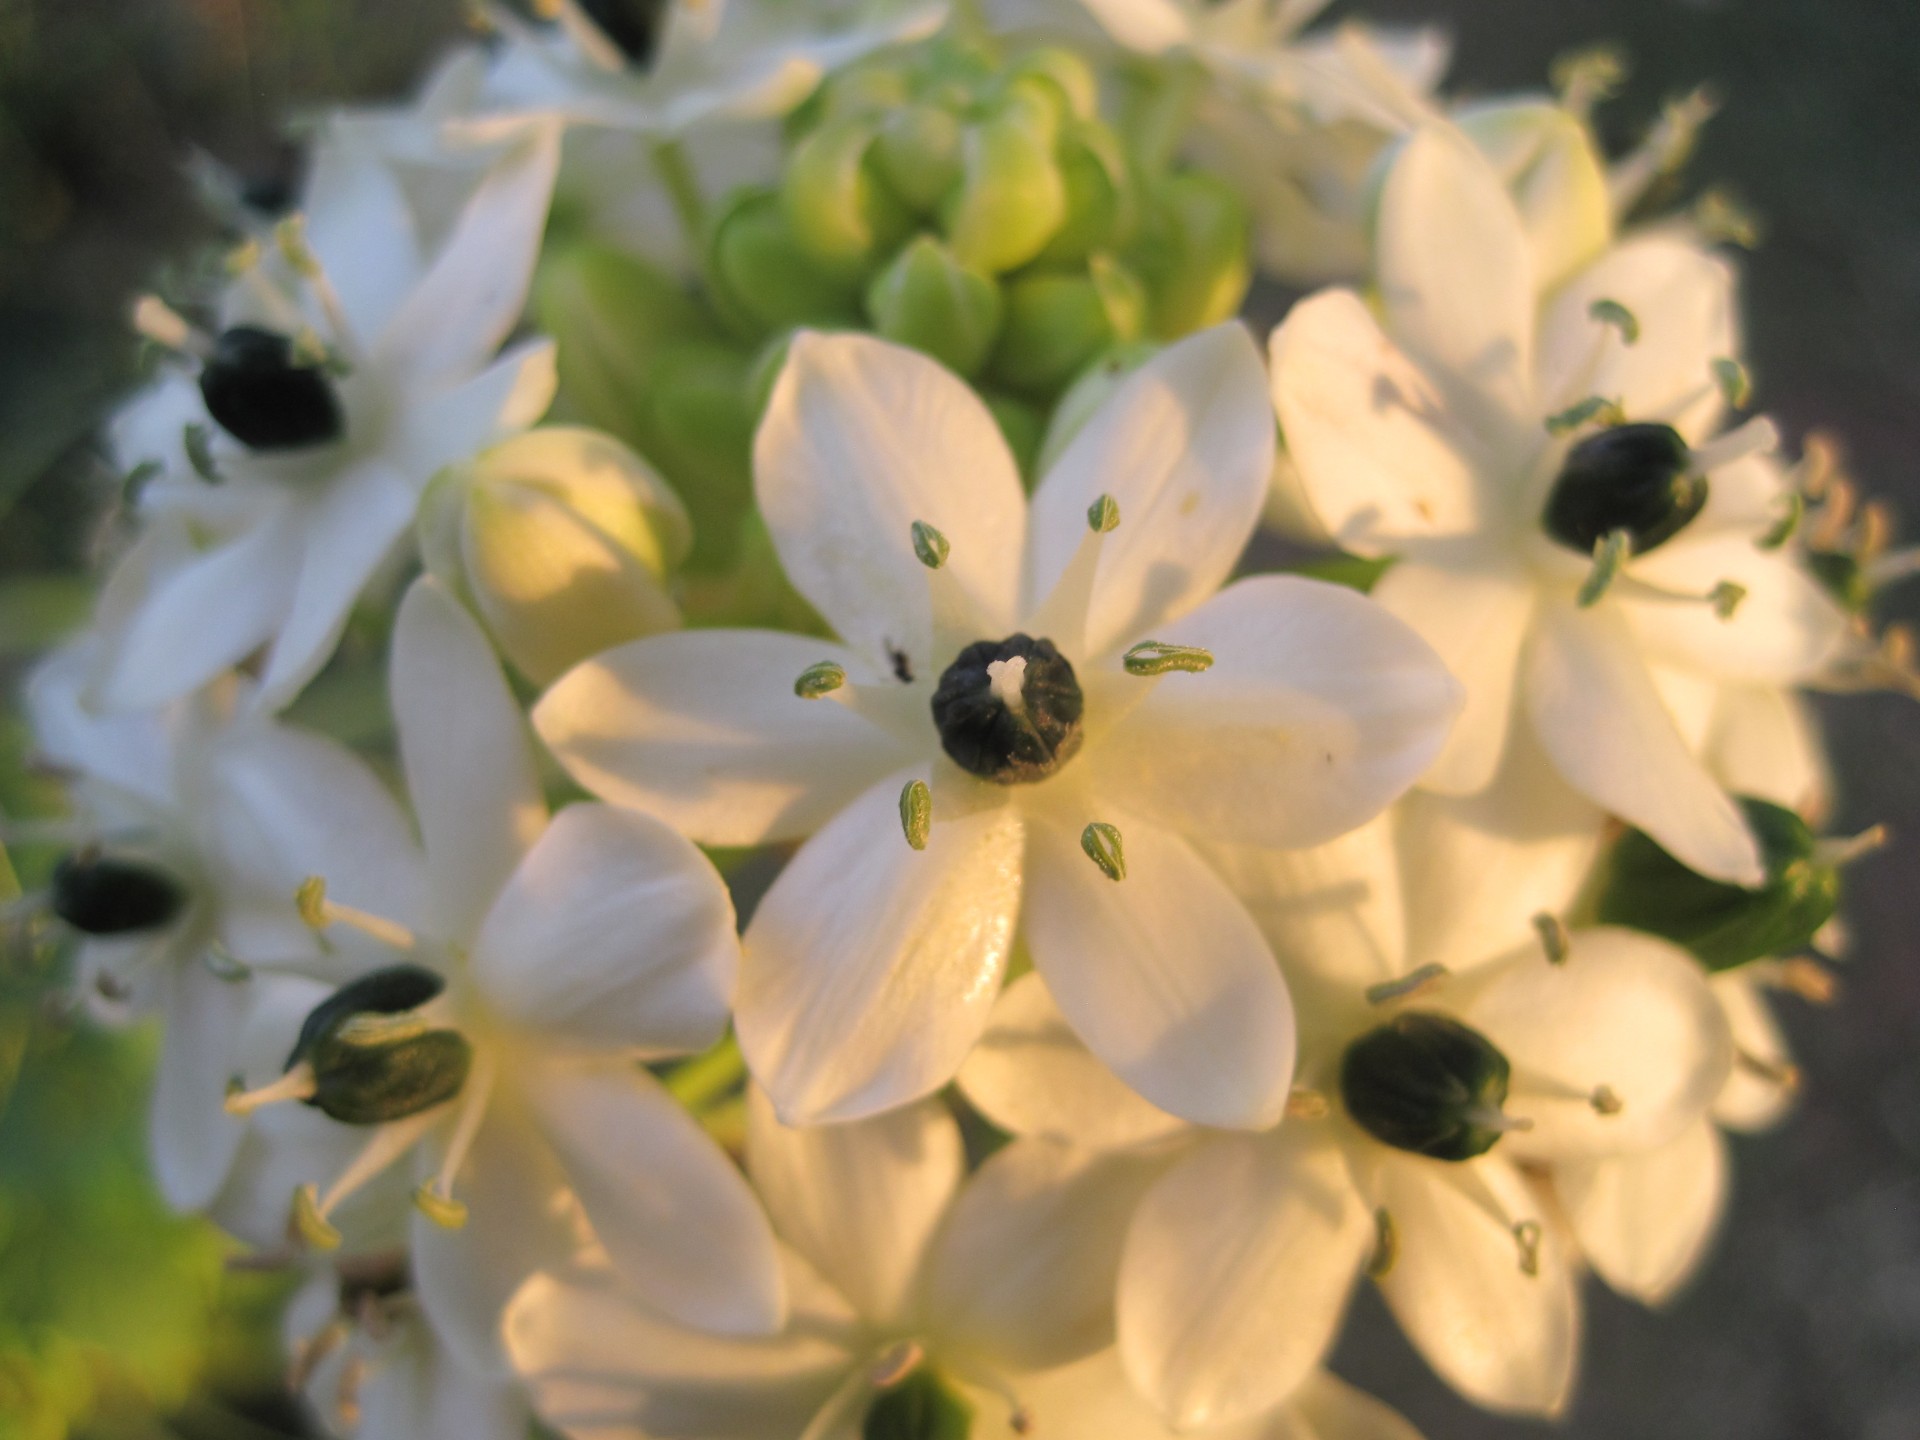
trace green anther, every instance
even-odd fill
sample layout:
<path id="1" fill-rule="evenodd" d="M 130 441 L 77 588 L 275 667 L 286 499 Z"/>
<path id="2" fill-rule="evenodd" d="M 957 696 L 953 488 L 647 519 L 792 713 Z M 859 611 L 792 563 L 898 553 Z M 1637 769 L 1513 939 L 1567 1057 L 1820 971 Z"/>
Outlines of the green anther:
<path id="1" fill-rule="evenodd" d="M 1693 220 L 1703 239 L 1710 243 L 1729 243 L 1748 250 L 1756 249 L 1760 241 L 1760 225 L 1754 215 L 1726 192 L 1716 189 L 1704 193 L 1694 207 Z"/>
<path id="2" fill-rule="evenodd" d="M 462 1229 L 467 1223 L 469 1212 L 465 1204 L 435 1190 L 429 1181 L 415 1189 L 412 1198 L 414 1206 L 433 1223 L 441 1229 L 455 1231 Z"/>
<path id="3" fill-rule="evenodd" d="M 1544 1231 L 1538 1221 L 1528 1220 L 1514 1224 L 1512 1232 L 1519 1250 L 1519 1262 L 1522 1273 L 1529 1277 L 1537 1277 L 1540 1271 L 1540 1247 Z"/>
<path id="4" fill-rule="evenodd" d="M 1117 828 L 1107 822 L 1091 822 L 1084 828 L 1081 837 L 1081 848 L 1110 880 L 1117 882 L 1125 878 L 1126 868 L 1121 836 Z"/>
<path id="5" fill-rule="evenodd" d="M 1570 956 L 1571 939 L 1566 925 L 1557 915 L 1543 911 L 1534 915 L 1531 922 L 1539 938 L 1543 950 L 1549 962 L 1555 965 L 1564 965 Z"/>
<path id="6" fill-rule="evenodd" d="M 1727 404 L 1735 410 L 1745 409 L 1751 401 L 1752 388 L 1750 377 L 1739 361 L 1728 357 L 1720 357 L 1711 362 L 1715 382 Z"/>
<path id="7" fill-rule="evenodd" d="M 1623 566 L 1631 550 L 1631 535 L 1627 530 L 1619 529 L 1610 532 L 1595 544 L 1592 569 L 1578 591 L 1577 604 L 1582 608 L 1589 608 L 1603 597 Z"/>
<path id="8" fill-rule="evenodd" d="M 1088 525 L 1093 532 L 1101 534 L 1109 533 L 1115 529 L 1120 521 L 1119 505 L 1112 495 L 1103 493 L 1090 506 L 1087 513 Z"/>
<path id="9" fill-rule="evenodd" d="M 808 667 L 794 682 L 794 692 L 798 697 L 811 700 L 825 697 L 846 684 L 847 674 L 843 666 L 833 661 L 823 661 Z"/>
<path id="10" fill-rule="evenodd" d="M 303 924 L 316 931 L 324 929 L 328 923 L 326 912 L 326 885 L 323 876 L 313 875 L 303 880 L 297 888 L 294 897 L 298 914 Z"/>
<path id="11" fill-rule="evenodd" d="M 1612 325 L 1619 331 L 1624 344 L 1631 347 L 1638 342 L 1641 334 L 1640 323 L 1634 313 L 1618 301 L 1603 298 L 1593 302 L 1589 311 L 1591 317 L 1597 321 Z"/>
<path id="12" fill-rule="evenodd" d="M 1723 581 L 1718 583 L 1710 593 L 1709 599 L 1716 617 L 1722 621 L 1731 621 L 1739 606 L 1748 594 L 1747 588 L 1732 581 Z"/>
<path id="13" fill-rule="evenodd" d="M 1419 967 L 1399 979 L 1380 983 L 1367 988 L 1364 993 L 1368 1003 L 1377 1006 L 1421 992 L 1437 982 L 1448 977 L 1451 973 L 1445 965 L 1433 961 Z"/>
<path id="14" fill-rule="evenodd" d="M 202 962 L 207 970 L 218 979 L 230 983 L 241 983 L 251 978 L 254 970 L 215 941 L 202 955 Z"/>
<path id="15" fill-rule="evenodd" d="M 1203 673 L 1215 663 L 1212 653 L 1204 648 L 1151 641 L 1144 641 L 1130 648 L 1123 657 L 1123 666 L 1129 674 L 1146 677 L 1163 675 L 1170 672 Z"/>
<path id="16" fill-rule="evenodd" d="M 913 850 L 924 851 L 929 839 L 932 815 L 932 799 L 930 789 L 924 781 L 915 778 L 904 786 L 899 799 L 899 812 L 905 838 Z"/>
<path id="17" fill-rule="evenodd" d="M 342 1239 L 340 1232 L 322 1216 L 319 1209 L 317 1189 L 314 1185 L 303 1185 L 296 1190 L 293 1197 L 291 1220 L 294 1228 L 307 1245 L 317 1250 L 332 1250 L 338 1248 Z"/>
<path id="18" fill-rule="evenodd" d="M 922 564 L 928 568 L 936 570 L 944 565 L 950 553 L 950 543 L 942 532 L 926 522 L 917 520 L 911 524 L 911 536 L 914 552 Z"/>
<path id="19" fill-rule="evenodd" d="M 274 234 L 277 246 L 289 265 L 301 276 L 311 278 L 319 274 L 320 266 L 307 241 L 305 216 L 294 213 L 281 220 L 275 227 Z"/>
<path id="20" fill-rule="evenodd" d="M 184 450 L 195 473 L 205 482 L 216 484 L 222 482 L 211 448 L 212 433 L 210 427 L 200 422 L 192 422 L 184 427 L 182 441 Z"/>
<path id="21" fill-rule="evenodd" d="M 1374 1248 L 1365 1266 L 1367 1275 L 1377 1281 L 1383 1279 L 1392 1269 L 1398 1257 L 1399 1241 L 1397 1229 L 1388 1210 L 1381 1206 L 1375 1213 L 1376 1238 Z"/>
<path id="22" fill-rule="evenodd" d="M 1618 401 L 1598 396 L 1592 396 L 1546 419 L 1545 427 L 1550 434 L 1558 436 L 1566 434 L 1596 420 L 1610 425 L 1625 424 L 1624 412 Z"/>
<path id="23" fill-rule="evenodd" d="M 1797 491 L 1789 491 L 1785 496 L 1784 512 L 1780 520 L 1756 542 L 1756 547 L 1765 550 L 1777 550 L 1783 548 L 1798 530 L 1805 516 L 1805 498 Z"/>

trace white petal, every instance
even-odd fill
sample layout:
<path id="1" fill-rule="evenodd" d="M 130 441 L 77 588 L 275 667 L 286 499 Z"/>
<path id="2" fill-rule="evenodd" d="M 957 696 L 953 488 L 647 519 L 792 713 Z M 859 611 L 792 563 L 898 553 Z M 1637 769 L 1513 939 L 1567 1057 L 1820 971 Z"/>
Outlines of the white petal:
<path id="1" fill-rule="evenodd" d="M 479 626 L 436 581 L 423 577 L 410 588 L 400 605 L 392 643 L 389 685 L 402 759 L 426 851 L 434 934 L 462 942 L 472 935 L 492 902 L 547 818 L 520 713 Z"/>
<path id="2" fill-rule="evenodd" d="M 793 690 L 802 671 L 825 660 L 840 663 L 857 681 L 869 672 L 852 652 L 830 642 L 763 631 L 736 630 L 661 635 L 623 645 L 577 667 L 546 693 L 533 712 L 542 739 L 576 780 L 601 798 L 656 814 L 701 843 L 750 846 L 812 833 L 862 791 L 913 758 L 898 739 L 832 699 L 802 700 Z"/>
<path id="3" fill-rule="evenodd" d="M 1806 699 L 1784 688 L 1728 685 L 1720 690 L 1705 755 L 1709 768 L 1731 793 L 1756 796 L 1792 809 L 1818 814 L 1829 807 L 1835 786 L 1820 736 L 1818 720 Z"/>
<path id="4" fill-rule="evenodd" d="M 1021 892 L 1022 824 L 1011 806 L 944 821 L 936 815 L 927 849 L 915 852 L 903 836 L 897 798 L 910 776 L 902 772 L 870 788 L 803 846 L 761 902 L 747 931 L 735 1023 L 750 1067 L 786 1121 L 798 1124 L 857 1118 L 925 1095 L 949 1081 L 984 1027 L 1006 963 Z"/>
<path id="5" fill-rule="evenodd" d="M 1286 985 L 1267 945 L 1243 906 L 1184 840 L 1154 825 L 1114 812 L 1102 817 L 1122 832 L 1126 877 L 1116 883 L 1082 851 L 1080 832 L 1051 819 L 1030 824 L 1024 932 L 1034 959 L 1061 1011 L 1092 1051 L 1125 1082 L 1157 1107 L 1196 1123 L 1258 1130 L 1279 1120 L 1292 1079 L 1295 1055 L 1294 1014 Z"/>
<path id="6" fill-rule="evenodd" d="M 1575 930 L 1565 962 L 1551 963 L 1534 947 L 1471 975 L 1449 992 L 1448 1005 L 1501 1049 L 1514 1069 L 1506 1111 L 1531 1121 L 1534 1128 L 1505 1137 L 1503 1151 L 1519 1157 L 1544 1159 L 1645 1150 L 1664 1144 L 1704 1115 L 1725 1081 L 1732 1063 L 1732 1043 L 1725 1019 L 1698 963 L 1677 947 L 1638 932 L 1612 928 Z M 1604 1114 L 1588 1098 L 1603 1085 L 1622 1103 L 1618 1113 Z"/>
<path id="7" fill-rule="evenodd" d="M 793 1128 L 781 1124 L 764 1095 L 756 1090 L 749 1100 L 747 1154 L 750 1172 L 782 1240 L 801 1253 L 870 1326 L 880 1331 L 907 1323 L 914 1313 L 928 1248 L 966 1174 L 960 1132 L 949 1111 L 938 1100 L 926 1100 L 851 1124 Z"/>
<path id="8" fill-rule="evenodd" d="M 419 381 L 441 381 L 461 378 L 479 369 L 494 353 L 520 317 L 540 249 L 560 154 L 560 129 L 546 125 L 534 127 L 490 171 L 464 209 L 442 249 L 379 338 L 377 348 Z"/>
<path id="9" fill-rule="evenodd" d="M 409 1231 L 414 1288 L 429 1323 L 463 1366 L 484 1374 L 501 1374 L 507 1365 L 500 1344 L 500 1314 L 519 1286 L 536 1271 L 561 1265 L 574 1249 L 575 1237 L 563 1172 L 523 1115 L 509 1115 L 496 1098 L 453 1182 L 453 1195 L 469 1208 L 465 1226 L 449 1231 L 415 1212 Z M 443 1163 L 450 1124 L 444 1123 L 423 1143 L 416 1170 L 422 1180 L 435 1175 Z"/>
<path id="10" fill-rule="evenodd" d="M 1519 566 L 1486 553 L 1473 565 L 1436 566 L 1405 559 L 1384 574 L 1371 592 L 1373 600 L 1413 628 L 1434 650 L 1463 688 L 1465 703 L 1443 752 L 1422 779 L 1422 787 L 1445 794 L 1473 794 L 1491 782 L 1507 746 L 1519 674 L 1522 646 L 1534 613 L 1534 589 Z"/>
<path id="11" fill-rule="evenodd" d="M 97 779 L 153 805 L 166 808 L 174 804 L 170 770 L 170 738 L 161 714 L 151 711 L 99 711 L 85 697 L 101 649 L 95 641 L 83 640 L 66 645 L 38 662 L 29 673 L 22 692 L 36 750 L 53 763 Z"/>
<path id="12" fill-rule="evenodd" d="M 1712 1109 L 1715 1121 L 1738 1131 L 1759 1131 L 1776 1124 L 1793 1105 L 1795 1087 L 1789 1078 L 1793 1059 L 1785 1037 L 1773 1015 L 1762 986 L 1749 974 L 1739 969 L 1714 975 L 1710 982 L 1726 1016 L 1739 1057 Z"/>
<path id="13" fill-rule="evenodd" d="M 688 1054 L 714 1043 L 724 1031 L 739 955 L 731 897 L 712 863 L 678 833 L 647 816 L 594 803 L 563 808 L 521 862 L 485 918 L 472 953 L 473 973 L 493 1006 L 519 1026 L 555 1031 L 570 1041 L 643 1050 L 652 1055 Z"/>
<path id="14" fill-rule="evenodd" d="M 1756 845 L 1738 808 L 1686 748 L 1621 618 L 1605 605 L 1582 611 L 1567 602 L 1544 605 L 1527 660 L 1527 701 L 1537 735 L 1563 776 L 1598 803 L 1654 836 L 1671 853 L 1702 874 L 1737 884 L 1758 884 L 1765 875 Z"/>
<path id="15" fill-rule="evenodd" d="M 1395 838 L 1403 880 L 1410 944 L 1409 967 L 1438 963 L 1457 973 L 1537 941 L 1532 919 L 1543 912 L 1564 918 L 1573 906 L 1592 868 L 1607 822 L 1604 812 L 1560 778 L 1532 735 L 1522 729 L 1516 732 L 1500 773 L 1480 794 L 1454 798 L 1415 791 L 1395 809 Z"/>
<path id="16" fill-rule="evenodd" d="M 252 1003 L 251 986 L 219 979 L 191 956 L 166 964 L 163 985 L 164 1029 L 152 1100 L 151 1147 L 155 1178 L 168 1204 L 181 1211 L 201 1210 L 212 1202 L 226 1180 L 245 1127 L 222 1108 L 226 1083 L 235 1070 L 238 1035 Z"/>
<path id="17" fill-rule="evenodd" d="M 770 1335 L 785 1321 L 785 1298 L 772 1230 L 743 1176 L 716 1143 L 652 1076 L 627 1060 L 551 1061 L 528 1066 L 521 1076 L 529 1103 L 589 1221 L 623 1281 L 642 1299 L 680 1323 L 719 1334 Z"/>
<path id="18" fill-rule="evenodd" d="M 1171 0 L 1086 0 L 1086 8 L 1114 40 L 1132 50 L 1155 55 L 1190 42 L 1193 37 L 1194 23 L 1186 9 Z"/>
<path id="19" fill-rule="evenodd" d="M 1612 240 L 1613 225 L 1607 179 L 1596 147 L 1583 121 L 1558 104 L 1523 100 L 1470 105 L 1455 112 L 1454 119 L 1487 156 L 1511 192 L 1528 235 L 1537 286 L 1545 294 L 1598 256 Z"/>
<path id="20" fill-rule="evenodd" d="M 1183 1128 L 1184 1123 L 1140 1097 L 1098 1060 L 1073 1031 L 1037 972 L 1029 972 L 1010 983 L 996 1001 L 989 1026 L 959 1071 L 958 1082 L 969 1102 L 997 1126 L 1016 1135 L 1044 1137 L 1099 1149 L 1125 1148 L 1163 1138 Z"/>
<path id="21" fill-rule="evenodd" d="M 1456 133 L 1432 127 L 1415 133 L 1392 163 L 1381 192 L 1376 233 L 1376 270 L 1389 333 L 1441 385 L 1453 407 L 1499 452 L 1534 440 L 1538 423 L 1531 390 L 1536 281 L 1532 256 L 1515 205 L 1486 158 Z"/>
<path id="22" fill-rule="evenodd" d="M 1805 682 L 1826 667 L 1846 641 L 1848 619 L 1824 589 L 1786 555 L 1760 551 L 1749 534 L 1733 533 L 1694 539 L 1683 535 L 1634 564 L 1628 573 L 1690 596 L 1708 595 L 1721 582 L 1737 583 L 1745 592 L 1730 618 L 1720 619 L 1713 606 L 1694 600 L 1645 597 L 1624 586 L 1618 598 L 1639 643 L 1649 656 L 1683 669 L 1732 682 L 1785 685 Z"/>
<path id="23" fill-rule="evenodd" d="M 1691 1275 L 1703 1258 L 1728 1198 L 1729 1178 L 1725 1143 L 1711 1121 L 1703 1118 L 1657 1149 L 1628 1156 L 1564 1164 L 1554 1169 L 1554 1187 L 1585 1258 L 1610 1287 L 1650 1305 L 1664 1304 Z"/>
<path id="24" fill-rule="evenodd" d="M 290 605 L 300 560 L 299 510 L 291 505 L 233 539 L 219 545 L 160 579 L 141 605 L 117 643 L 103 683 L 105 702 L 118 709 L 155 708 L 194 690 L 244 658 L 274 633 Z"/>
<path id="25" fill-rule="evenodd" d="M 794 1314 L 787 1331 L 768 1339 L 721 1338 L 681 1328 L 646 1310 L 608 1274 L 535 1276 L 515 1298 L 506 1318 L 507 1347 L 542 1419 L 576 1440 L 635 1440 L 642 1436 L 698 1436 L 702 1440 L 768 1440 L 772 1437 L 797 1437 L 842 1383 L 856 1359 L 857 1337 L 843 1302 L 801 1265 L 793 1265 Z"/>
<path id="26" fill-rule="evenodd" d="M 332 128 L 312 150 L 312 170 L 304 196 L 307 241 L 339 299 L 359 345 L 371 345 L 418 278 L 420 267 L 417 238 L 403 189 L 391 168 L 366 145 L 353 143 L 341 128 Z"/>
<path id="27" fill-rule="evenodd" d="M 482 449 L 534 423 L 549 409 L 557 383 L 556 351 L 552 341 L 534 340 L 514 347 L 470 379 L 413 401 L 389 445 L 393 460 L 417 494 L 442 467 L 469 459 Z"/>
<path id="28" fill-rule="evenodd" d="M 1356 1389 L 1328 1371 L 1320 1370 L 1309 1376 L 1291 1400 L 1289 1408 L 1308 1428 L 1303 1434 L 1283 1428 L 1262 1435 L 1258 1440 L 1422 1440 L 1418 1431 L 1396 1411 L 1384 1403 Z"/>
<path id="29" fill-rule="evenodd" d="M 1095 655 L 1192 609 L 1225 581 L 1257 524 L 1275 457 L 1274 419 L 1257 350 L 1244 328 L 1235 321 L 1194 335 L 1166 349 L 1128 376 L 1076 435 L 1034 494 L 1027 569 L 1027 609 L 1034 609 L 1050 595 L 1087 533 L 1087 510 L 1103 494 L 1114 497 L 1121 521 L 1103 542 L 1088 607 L 1082 654 Z"/>
<path id="30" fill-rule="evenodd" d="M 1541 413 L 1551 414 L 1597 394 L 1621 402 L 1631 420 L 1666 420 L 1694 442 L 1703 439 L 1725 407 L 1711 369 L 1714 359 L 1739 355 L 1733 271 L 1724 261 L 1674 234 L 1653 233 L 1628 239 L 1575 279 L 1545 311 L 1540 328 L 1539 391 Z M 1608 299 L 1626 307 L 1639 323 L 1639 338 L 1629 346 L 1616 326 L 1592 316 L 1593 304 Z"/>
<path id="31" fill-rule="evenodd" d="M 1481 531 L 1496 500 L 1478 472 L 1492 470 L 1475 442 L 1450 422 L 1445 401 L 1430 379 L 1388 339 L 1358 294 L 1336 289 L 1300 301 L 1270 338 L 1272 391 L 1285 444 L 1315 516 L 1343 549 L 1374 556 Z"/>
<path id="32" fill-rule="evenodd" d="M 1354 1280 L 1374 1241 L 1374 1222 L 1353 1186 L 1341 1151 L 1322 1125 L 1290 1124 L 1270 1136 L 1218 1138 L 1182 1162 L 1152 1189 L 1140 1207 L 1126 1244 L 1117 1299 L 1120 1350 L 1131 1380 L 1181 1429 L 1218 1426 L 1258 1414 L 1293 1392 L 1320 1361 L 1333 1342 Z"/>
<path id="33" fill-rule="evenodd" d="M 1238 582 L 1152 638 L 1207 649 L 1215 660 L 1205 673 L 1165 675 L 1138 706 L 1089 752 L 1099 788 L 1134 811 L 1184 833 L 1225 842 L 1292 848 L 1328 841 L 1373 817 L 1411 786 L 1439 754 L 1463 693 L 1430 648 L 1412 630 L 1348 588 L 1297 577 L 1269 575 Z"/>
<path id="34" fill-rule="evenodd" d="M 531 1419 L 527 1401 L 516 1381 L 472 1373 L 434 1342 L 424 1325 L 409 1327 L 370 1357 L 356 1396 L 356 1423 L 351 1430 L 354 1440 L 524 1440 Z"/>
<path id="35" fill-rule="evenodd" d="M 1542 1224 L 1540 1208 L 1515 1169 L 1491 1155 L 1463 1165 L 1392 1153 L 1379 1163 L 1378 1203 L 1388 1212 L 1398 1241 L 1395 1262 L 1379 1284 L 1407 1336 L 1441 1377 L 1468 1399 L 1491 1410 L 1552 1417 L 1562 1412 L 1570 1395 L 1578 1360 L 1581 1321 L 1576 1277 L 1557 1228 Z M 1527 1274 L 1512 1226 L 1531 1221 L 1537 1228 L 1537 1273 Z"/>
<path id="36" fill-rule="evenodd" d="M 1153 1157 L 1103 1155 L 1050 1140 L 1018 1140 L 994 1154 L 965 1185 L 934 1248 L 929 1275 L 928 1321 L 942 1344 L 1019 1371 L 1049 1367 L 1080 1359 L 1112 1343 L 1114 1297 L 1124 1240 L 1138 1202 L 1166 1167 Z"/>
<path id="37" fill-rule="evenodd" d="M 920 353 L 870 337 L 803 332 L 795 338 L 755 440 L 755 492 L 788 577 L 849 645 L 875 665 L 886 665 L 889 649 L 904 650 L 914 671 L 936 673 L 951 658 L 932 654 L 933 624 L 928 572 L 915 555 L 910 527 L 920 520 L 940 530 L 952 547 L 939 578 L 954 588 L 982 635 L 1002 636 L 1013 627 L 1026 508 L 1016 466 L 990 413 L 962 381 Z"/>
<path id="38" fill-rule="evenodd" d="M 376 462 L 330 483 L 326 495 L 305 512 L 301 525 L 304 550 L 288 611 L 269 652 L 256 703 L 265 709 L 278 709 L 290 702 L 332 655 L 358 597 L 382 561 L 405 533 L 414 514 L 415 499 L 404 478 L 383 464 Z"/>

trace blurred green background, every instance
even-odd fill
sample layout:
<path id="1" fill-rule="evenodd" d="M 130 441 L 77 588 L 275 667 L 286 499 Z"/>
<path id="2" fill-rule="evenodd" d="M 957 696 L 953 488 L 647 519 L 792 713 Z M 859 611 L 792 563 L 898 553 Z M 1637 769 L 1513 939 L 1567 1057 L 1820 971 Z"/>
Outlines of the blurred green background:
<path id="1" fill-rule="evenodd" d="M 461 23 L 458 0 L 0 0 L 0 683 L 85 599 L 79 583 L 113 479 L 88 439 L 91 425 L 132 374 L 124 317 L 129 297 L 206 230 L 181 164 L 198 147 L 253 178 L 284 171 L 283 122 L 328 99 L 396 94 Z M 1920 705 L 1883 695 L 1824 704 L 1842 783 L 1841 831 L 1887 820 L 1897 845 L 1856 870 L 1849 905 L 1855 943 L 1834 1008 L 1781 1007 L 1810 1082 L 1798 1115 L 1776 1133 L 1736 1142 L 1736 1201 L 1730 1222 L 1703 1274 L 1664 1314 L 1649 1314 L 1592 1291 L 1585 1384 L 1559 1434 L 1597 1440 L 1910 1440 L 1920 1430 L 1920 916 L 1912 878 L 1920 833 Z M 1725 99 L 1692 173 L 1734 188 L 1765 221 L 1765 244 L 1748 262 L 1750 357 L 1762 400 L 1793 435 L 1824 426 L 1845 437 L 1859 478 L 1920 522 L 1920 105 L 1920 5 L 1904 0 L 1341 0 L 1333 14 L 1446 23 L 1459 40 L 1454 90 L 1485 93 L 1538 84 L 1553 55 L 1603 39 L 1623 43 L 1635 65 L 1627 90 L 1602 118 L 1624 144 L 1668 95 L 1710 80 Z M 167 1217 L 144 1179 L 142 1094 L 150 1044 L 94 1034 L 58 1011 L 44 947 L 11 935 L 0 964 L 0 1440 L 74 1435 L 242 1440 L 292 1432 L 299 1416 L 278 1391 L 263 1319 L 276 1295 L 272 1280 L 222 1274 L 223 1245 L 200 1227 Z M 1336 1366 L 1406 1409 L 1433 1440 L 1546 1434 L 1545 1427 L 1494 1420 L 1458 1402 L 1422 1368 L 1373 1299 L 1364 1295 Z M 29 816 L 54 804 L 46 784 L 22 772 L 24 736 L 0 723 L 0 813 Z M 1920 617 L 1919 595 L 1893 598 L 1895 618 Z"/>

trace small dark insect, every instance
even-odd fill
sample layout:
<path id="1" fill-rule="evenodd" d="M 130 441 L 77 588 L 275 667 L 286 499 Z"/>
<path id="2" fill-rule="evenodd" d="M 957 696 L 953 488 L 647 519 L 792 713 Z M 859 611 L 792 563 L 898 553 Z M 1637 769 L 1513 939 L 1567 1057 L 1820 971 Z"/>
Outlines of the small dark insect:
<path id="1" fill-rule="evenodd" d="M 899 682 L 905 684 L 912 683 L 914 676 L 909 657 L 906 652 L 889 644 L 887 650 L 891 662 L 893 674 Z"/>

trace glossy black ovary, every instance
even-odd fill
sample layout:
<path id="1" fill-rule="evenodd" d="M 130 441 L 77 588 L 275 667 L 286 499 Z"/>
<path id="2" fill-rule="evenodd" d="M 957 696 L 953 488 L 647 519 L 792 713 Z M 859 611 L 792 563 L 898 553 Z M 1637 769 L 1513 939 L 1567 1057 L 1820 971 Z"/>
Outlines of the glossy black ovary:
<path id="1" fill-rule="evenodd" d="M 635 68 L 649 70 L 655 58 L 669 7 L 669 0 L 576 0 L 580 8 Z"/>
<path id="2" fill-rule="evenodd" d="M 1390 1146 L 1437 1159 L 1459 1162 L 1484 1153 L 1496 1143 L 1504 1131 L 1487 1120 L 1498 1116 L 1507 1094 L 1510 1069 L 1506 1056 L 1477 1031 L 1446 1016 L 1426 1011 L 1408 1011 L 1356 1039 L 1347 1049 L 1340 1072 L 1341 1099 L 1351 1117 L 1373 1137 Z"/>
<path id="3" fill-rule="evenodd" d="M 1586 437 L 1570 449 L 1547 500 L 1541 523 L 1551 539 L 1583 554 L 1591 554 L 1597 544 L 1613 531 L 1624 530 L 1630 538 L 1632 554 L 1642 554 L 1672 538 L 1699 514 L 1708 497 L 1707 479 L 1692 470 L 1692 453 L 1684 440 L 1670 425 L 1649 423 L 1617 425 Z"/>
<path id="4" fill-rule="evenodd" d="M 254 326 L 235 326 L 221 333 L 202 369 L 199 385 L 209 414 L 228 433 L 253 450 L 285 450 L 317 445 L 339 438 L 345 431 L 344 415 L 331 379 L 322 367 L 297 360 L 288 336 Z"/>
<path id="5" fill-rule="evenodd" d="M 187 905 L 187 888 L 169 872 L 155 864 L 119 858 L 87 850 L 64 857 L 55 867 L 51 881 L 50 907 L 57 916 L 81 932 L 98 936 L 123 935 L 159 929 L 173 922 Z"/>
<path id="6" fill-rule="evenodd" d="M 980 641 L 966 647 L 942 675 L 930 704 L 944 752 L 959 766 L 973 775 L 1002 784 L 1031 783 L 1048 777 L 1076 753 L 1082 741 L 1083 696 L 1071 665 L 1048 639 L 1035 639 L 1021 632 L 1001 641 Z M 1015 659 L 1025 659 L 1021 706 L 1009 707 L 995 691 L 990 665 Z"/>

